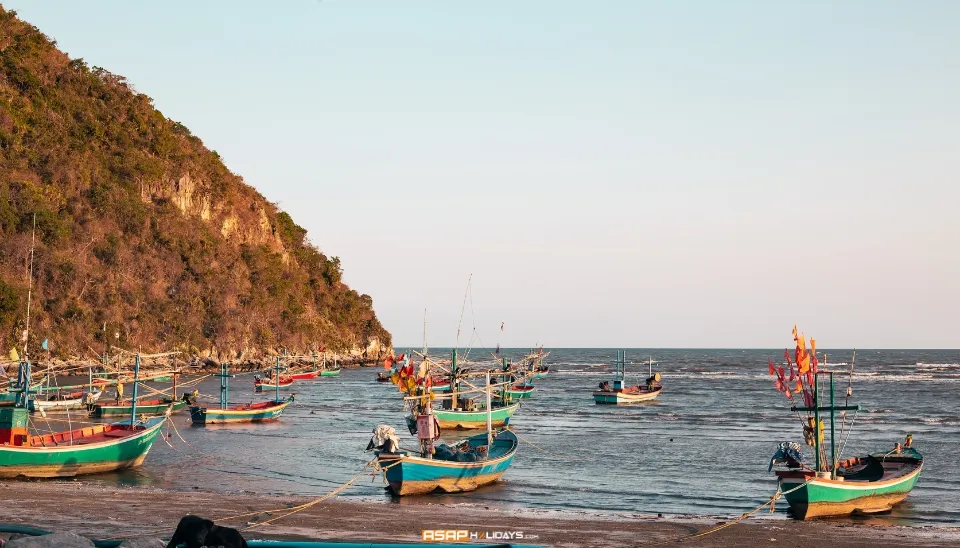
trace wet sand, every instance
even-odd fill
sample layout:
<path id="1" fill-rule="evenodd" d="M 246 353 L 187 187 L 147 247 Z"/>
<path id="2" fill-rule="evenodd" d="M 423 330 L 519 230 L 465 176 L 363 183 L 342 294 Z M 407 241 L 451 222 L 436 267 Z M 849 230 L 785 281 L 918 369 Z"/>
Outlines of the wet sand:
<path id="1" fill-rule="evenodd" d="M 681 538 L 710 529 L 721 523 L 716 520 L 627 514 L 602 515 L 577 512 L 531 510 L 503 511 L 479 505 L 456 505 L 421 502 L 402 504 L 345 501 L 330 499 L 278 521 L 242 533 L 248 538 L 383 542 L 420 542 L 422 529 L 445 529 L 500 532 L 521 531 L 525 537 L 515 543 L 560 547 L 623 546 L 675 546 Z M 106 487 L 74 481 L 4 482 L 0 483 L 0 492 L 5 493 L 3 522 L 78 534 L 97 539 L 140 536 L 170 537 L 181 516 L 191 513 L 214 519 L 273 508 L 285 508 L 309 502 L 310 498 L 265 496 L 254 494 L 222 494 L 199 491 L 186 492 L 144 487 Z M 827 546 L 834 548 L 931 547 L 960 546 L 960 528 L 910 527 L 839 524 L 827 521 L 801 522 L 779 519 L 752 518 L 705 536 L 682 540 L 684 546 L 715 547 L 756 546 Z M 284 512 L 277 513 L 217 522 L 241 529 Z"/>

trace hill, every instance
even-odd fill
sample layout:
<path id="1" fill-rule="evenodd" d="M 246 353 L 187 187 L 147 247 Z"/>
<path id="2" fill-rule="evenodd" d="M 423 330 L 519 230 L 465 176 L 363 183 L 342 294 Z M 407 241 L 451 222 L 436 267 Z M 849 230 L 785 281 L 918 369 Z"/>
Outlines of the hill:
<path id="1" fill-rule="evenodd" d="M 60 356 L 87 354 L 102 346 L 105 329 L 117 346 L 147 351 L 176 348 L 195 354 L 213 352 L 233 360 L 241 350 L 253 355 L 283 348 L 298 352 L 322 345 L 333 350 L 377 353 L 390 345 L 390 336 L 377 320 L 371 298 L 344 285 L 339 258 L 326 256 L 306 240 L 306 231 L 232 172 L 182 124 L 164 117 L 147 95 L 136 92 L 123 77 L 69 57 L 36 28 L 0 6 L 0 337 L 4 353 L 18 340 L 24 324 L 28 288 L 24 271 L 35 217 L 37 237 L 31 319 L 31 342 L 47 339 Z"/>

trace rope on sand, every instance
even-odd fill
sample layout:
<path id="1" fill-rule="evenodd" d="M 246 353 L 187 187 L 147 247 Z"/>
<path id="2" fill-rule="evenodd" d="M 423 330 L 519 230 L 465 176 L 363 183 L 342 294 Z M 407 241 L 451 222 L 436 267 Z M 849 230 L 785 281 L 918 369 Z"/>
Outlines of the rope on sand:
<path id="1" fill-rule="evenodd" d="M 669 545 L 679 543 L 690 539 L 702 537 L 719 531 L 736 524 L 746 519 L 759 511 L 766 506 L 770 506 L 770 511 L 774 512 L 776 500 L 782 496 L 790 493 L 804 487 L 816 478 L 815 475 L 802 484 L 786 491 L 780 491 L 779 485 L 776 493 L 767 501 L 750 511 L 743 514 L 739 517 L 735 519 L 703 532 L 696 533 L 684 536 L 673 540 L 637 545 L 639 547 L 647 547 Z"/>

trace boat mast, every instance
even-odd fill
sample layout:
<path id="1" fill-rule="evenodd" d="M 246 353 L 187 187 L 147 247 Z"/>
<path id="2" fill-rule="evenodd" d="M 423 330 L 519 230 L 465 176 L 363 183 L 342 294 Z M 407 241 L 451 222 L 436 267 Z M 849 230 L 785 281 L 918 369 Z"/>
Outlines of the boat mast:
<path id="1" fill-rule="evenodd" d="M 35 244 L 36 218 L 35 212 L 33 218 L 33 226 L 31 238 L 31 246 L 29 259 L 28 280 L 28 299 L 26 311 L 26 326 L 23 338 L 24 347 L 23 352 L 24 361 L 29 361 L 28 354 L 28 345 L 31 310 L 32 288 L 33 276 L 32 278 Z M 28 384 L 30 379 L 28 377 Z"/>
<path id="2" fill-rule="evenodd" d="M 487 440 L 488 444 L 487 455 L 489 456 L 491 448 L 493 444 L 492 425 L 491 384 L 490 373 L 487 369 L 486 376 L 486 404 L 487 412 L 486 416 L 487 424 Z"/>
<path id="3" fill-rule="evenodd" d="M 138 353 L 135 358 L 135 365 L 132 398 L 132 407 L 131 430 L 135 426 L 136 422 L 137 403 L 138 395 L 138 389 L 140 365 L 140 354 Z"/>
<path id="4" fill-rule="evenodd" d="M 276 361 L 275 371 L 275 401 L 280 401 L 279 389 L 280 379 L 280 364 L 281 358 L 278 354 Z"/>
<path id="5" fill-rule="evenodd" d="M 836 479 L 836 465 L 837 461 L 836 457 L 835 438 L 835 416 L 834 393 L 834 374 L 831 370 L 829 373 L 830 387 L 830 408 L 831 430 L 831 461 L 830 465 L 831 479 Z"/>

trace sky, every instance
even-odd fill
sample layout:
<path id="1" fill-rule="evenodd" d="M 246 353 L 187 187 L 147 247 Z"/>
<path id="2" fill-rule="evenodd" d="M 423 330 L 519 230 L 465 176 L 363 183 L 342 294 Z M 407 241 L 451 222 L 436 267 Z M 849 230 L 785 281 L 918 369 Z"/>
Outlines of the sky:
<path id="1" fill-rule="evenodd" d="M 290 214 L 324 253 L 341 258 L 348 285 L 373 297 L 376 312 L 397 346 L 422 345 L 426 312 L 428 344 L 485 347 L 788 347 L 794 323 L 823 348 L 960 348 L 960 186 L 956 182 L 960 120 L 960 3 L 949 1 L 678 2 L 306 0 L 280 2 L 7 0 L 2 3 L 55 39 L 68 54 L 124 76 L 168 117 L 184 124 L 246 181 Z"/>

